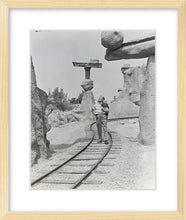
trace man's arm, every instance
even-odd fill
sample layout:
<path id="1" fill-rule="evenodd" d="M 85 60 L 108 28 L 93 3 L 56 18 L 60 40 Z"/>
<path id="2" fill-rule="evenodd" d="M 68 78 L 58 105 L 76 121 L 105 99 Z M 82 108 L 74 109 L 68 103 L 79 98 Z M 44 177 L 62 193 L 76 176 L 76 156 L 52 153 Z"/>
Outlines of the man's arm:
<path id="1" fill-rule="evenodd" d="M 92 114 L 95 115 L 95 110 L 94 105 L 91 110 Z"/>
<path id="2" fill-rule="evenodd" d="M 108 113 L 109 112 L 109 108 L 107 107 L 103 107 L 102 110 L 104 113 Z"/>

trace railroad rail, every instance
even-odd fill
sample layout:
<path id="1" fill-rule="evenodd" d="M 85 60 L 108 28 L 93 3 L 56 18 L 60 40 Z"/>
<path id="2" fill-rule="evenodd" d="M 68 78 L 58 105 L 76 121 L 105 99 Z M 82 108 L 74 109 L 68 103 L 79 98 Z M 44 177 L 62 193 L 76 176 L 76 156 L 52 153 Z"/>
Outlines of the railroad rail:
<path id="1" fill-rule="evenodd" d="M 115 121 L 117 121 L 127 119 L 136 119 L 137 118 L 138 120 L 139 116 L 140 115 L 130 115 L 132 116 L 128 116 L 116 118 L 108 118 L 108 122 Z"/>
<path id="2" fill-rule="evenodd" d="M 63 174 L 71 174 L 71 176 L 76 175 L 78 174 L 78 178 L 73 182 L 74 181 L 67 180 L 66 184 L 68 185 L 69 183 L 71 189 L 75 189 L 79 187 L 93 172 L 95 170 L 108 154 L 112 147 L 113 141 L 112 136 L 110 132 L 108 132 L 109 142 L 106 146 L 106 144 L 100 144 L 96 146 L 94 141 L 97 141 L 97 137 L 96 129 L 93 129 L 93 125 L 95 125 L 95 122 L 90 125 L 90 129 L 92 132 L 92 136 L 87 144 L 81 149 L 77 152 L 71 157 L 50 171 L 40 177 L 31 183 L 31 187 L 41 183 L 46 183 L 48 178 L 49 178 L 53 175 L 57 175 L 60 174 L 59 176 Z M 86 161 L 88 160 L 94 162 L 91 166 L 89 166 L 85 173 L 80 171 L 78 172 L 75 171 L 73 173 L 72 168 L 72 167 L 67 166 L 72 162 L 79 161 Z M 60 181 L 65 181 L 60 179 L 57 180 L 60 185 Z M 94 155 L 94 158 L 90 157 Z M 64 171 L 64 167 L 66 170 L 68 171 Z M 86 168 L 86 163 L 85 166 Z"/>

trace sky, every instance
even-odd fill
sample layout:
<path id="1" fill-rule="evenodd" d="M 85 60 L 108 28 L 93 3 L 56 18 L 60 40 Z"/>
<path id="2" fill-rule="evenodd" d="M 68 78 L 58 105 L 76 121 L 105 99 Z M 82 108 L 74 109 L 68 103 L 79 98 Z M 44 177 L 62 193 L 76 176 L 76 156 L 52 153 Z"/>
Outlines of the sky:
<path id="1" fill-rule="evenodd" d="M 90 77 L 94 82 L 93 92 L 96 99 L 102 94 L 108 101 L 112 100 L 114 96 L 118 96 L 117 89 L 123 87 L 124 81 L 121 69 L 125 64 L 130 64 L 130 66 L 140 66 L 145 63 L 146 63 L 147 59 L 137 59 L 113 61 L 106 61 L 104 58 L 106 50 L 101 44 L 101 30 L 94 30 L 90 31 L 82 30 L 75 31 L 55 30 L 44 30 L 40 31 L 30 30 L 30 51 L 35 69 L 37 82 L 38 87 L 48 93 L 49 90 L 53 91 L 55 87 L 63 88 L 64 92 L 68 94 L 68 98 L 77 97 L 82 90 L 81 86 L 80 86 L 85 77 L 84 68 L 73 66 L 72 62 L 88 62 L 92 59 L 98 59 L 103 64 L 102 68 L 92 68 Z M 153 32 L 152 30 L 137 30 L 131 31 L 122 31 L 124 36 L 124 42 L 130 41 L 149 34 Z"/>

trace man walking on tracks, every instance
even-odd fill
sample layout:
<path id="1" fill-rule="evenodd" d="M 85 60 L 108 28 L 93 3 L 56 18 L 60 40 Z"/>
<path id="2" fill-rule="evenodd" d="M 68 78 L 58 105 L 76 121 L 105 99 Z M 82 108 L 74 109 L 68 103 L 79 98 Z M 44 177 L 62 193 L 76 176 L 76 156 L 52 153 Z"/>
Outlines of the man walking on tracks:
<path id="1" fill-rule="evenodd" d="M 101 143 L 103 141 L 102 138 L 102 128 L 103 126 L 104 134 L 104 143 L 107 144 L 108 144 L 107 135 L 107 121 L 108 109 L 108 105 L 104 100 L 106 99 L 102 96 L 100 96 L 97 102 L 93 107 L 92 111 L 93 113 L 96 117 L 96 122 L 98 134 L 98 143 Z"/>

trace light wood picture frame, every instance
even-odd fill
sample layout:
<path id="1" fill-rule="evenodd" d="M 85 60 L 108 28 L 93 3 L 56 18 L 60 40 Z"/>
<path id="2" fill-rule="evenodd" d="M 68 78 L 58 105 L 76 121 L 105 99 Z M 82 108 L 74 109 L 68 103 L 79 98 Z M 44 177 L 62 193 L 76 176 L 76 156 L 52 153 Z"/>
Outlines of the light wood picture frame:
<path id="1" fill-rule="evenodd" d="M 0 219 L 5 220 L 32 220 L 41 219 L 45 220 L 74 219 L 84 220 L 93 219 L 113 219 L 111 220 L 132 219 L 186 219 L 186 134 L 186 98 L 185 94 L 186 86 L 186 0 L 138 0 L 140 1 L 134 0 L 129 1 L 123 0 L 88 0 L 90 1 L 76 0 L 61 1 L 55 0 L 0 0 Z M 157 212 L 13 212 L 9 211 L 9 131 L 9 9 L 13 8 L 92 8 L 134 8 L 173 9 L 177 9 L 178 15 L 178 67 L 177 83 L 178 93 L 177 114 L 178 130 L 178 165 L 178 186 L 177 190 L 178 200 L 177 206 L 179 210 L 170 212 L 165 211 Z"/>

